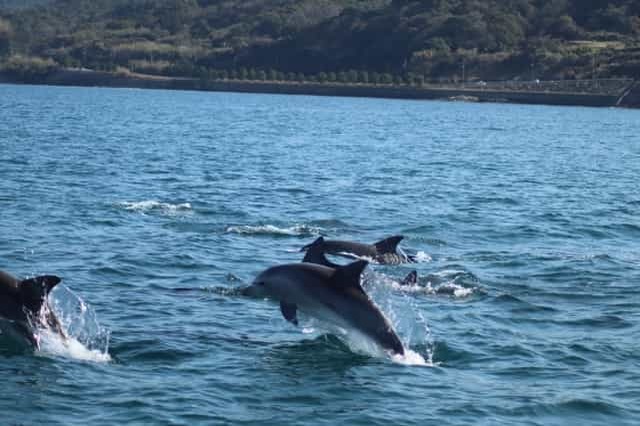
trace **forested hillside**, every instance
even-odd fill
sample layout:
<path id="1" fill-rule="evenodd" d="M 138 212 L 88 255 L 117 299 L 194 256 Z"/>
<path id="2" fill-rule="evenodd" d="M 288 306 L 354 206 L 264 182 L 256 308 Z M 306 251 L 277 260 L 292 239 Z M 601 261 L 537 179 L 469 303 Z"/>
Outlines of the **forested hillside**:
<path id="1" fill-rule="evenodd" d="M 122 69 L 164 75 L 291 79 L 306 75 L 321 80 L 351 80 L 424 78 L 435 81 L 521 79 L 567 79 L 601 77 L 637 77 L 640 73 L 640 1 L 636 0 L 318 0 L 56 0 L 41 2 L 32 0 L 34 7 L 0 8 L 0 55 L 13 64 L 29 61 L 23 57 L 38 57 L 37 66 L 69 66 L 108 70 Z M 18 2 L 0 0 L 1 5 Z"/>

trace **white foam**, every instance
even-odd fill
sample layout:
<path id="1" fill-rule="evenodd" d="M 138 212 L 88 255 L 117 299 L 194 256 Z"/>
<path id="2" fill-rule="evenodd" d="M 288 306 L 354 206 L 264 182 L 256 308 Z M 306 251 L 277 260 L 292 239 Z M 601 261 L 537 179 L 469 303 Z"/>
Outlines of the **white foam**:
<path id="1" fill-rule="evenodd" d="M 343 330 L 343 333 L 338 335 L 349 347 L 352 351 L 370 356 L 381 358 L 387 358 L 396 363 L 409 366 L 433 366 L 433 362 L 425 360 L 423 356 L 409 348 L 404 343 L 404 354 L 393 354 L 385 350 L 372 340 L 356 330 L 351 329 L 349 330 Z"/>
<path id="2" fill-rule="evenodd" d="M 176 204 L 161 202 L 154 200 L 144 200 L 146 201 L 134 202 L 121 202 L 116 204 L 118 205 L 126 210 L 144 213 L 154 211 L 158 211 L 162 213 L 172 215 L 192 210 L 192 205 L 189 203 L 180 203 Z"/>
<path id="3" fill-rule="evenodd" d="M 403 293 L 412 294 L 441 295 L 448 295 L 455 298 L 464 298 L 468 297 L 474 293 L 477 287 L 465 287 L 451 281 L 443 283 L 434 287 L 429 281 L 426 285 L 412 284 L 411 285 L 403 284 L 383 275 L 376 274 L 374 279 L 370 281 L 374 284 L 381 284 L 396 291 Z"/>
<path id="4" fill-rule="evenodd" d="M 418 263 L 427 263 L 432 261 L 433 260 L 431 256 L 425 252 L 423 251 L 418 251 L 415 256 L 415 261 Z"/>
<path id="5" fill-rule="evenodd" d="M 74 337 L 64 338 L 59 334 L 47 329 L 42 329 L 38 330 L 39 349 L 36 353 L 43 356 L 49 356 L 69 358 L 82 361 L 97 362 L 107 362 L 111 361 L 111 357 L 107 352 L 103 352 L 97 349 L 90 349 L 84 345 Z"/>
<path id="6" fill-rule="evenodd" d="M 227 233 L 247 234 L 256 235 L 277 235 L 300 236 L 319 236 L 322 230 L 321 228 L 302 224 L 297 224 L 293 226 L 283 228 L 268 224 L 264 225 L 256 225 L 230 226 L 225 229 Z"/>
<path id="7" fill-rule="evenodd" d="M 432 367 L 434 366 L 433 362 L 427 360 L 418 353 L 410 349 L 406 348 L 404 355 L 397 354 L 391 355 L 391 360 L 395 363 L 410 366 L 423 366 Z"/>

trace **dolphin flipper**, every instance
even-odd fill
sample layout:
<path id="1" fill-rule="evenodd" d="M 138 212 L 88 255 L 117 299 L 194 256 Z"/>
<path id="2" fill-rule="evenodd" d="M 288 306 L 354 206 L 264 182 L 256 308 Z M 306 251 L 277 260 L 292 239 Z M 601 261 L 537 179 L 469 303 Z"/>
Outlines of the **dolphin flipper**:
<path id="1" fill-rule="evenodd" d="M 286 320 L 292 323 L 297 326 L 298 325 L 297 312 L 297 306 L 294 304 L 290 304 L 285 302 L 281 302 L 280 304 L 280 308 L 283 315 Z"/>
<path id="2" fill-rule="evenodd" d="M 378 242 L 374 244 L 378 253 L 379 254 L 392 253 L 396 253 L 397 246 L 404 237 L 405 236 L 393 236 L 388 238 L 387 238 Z"/>

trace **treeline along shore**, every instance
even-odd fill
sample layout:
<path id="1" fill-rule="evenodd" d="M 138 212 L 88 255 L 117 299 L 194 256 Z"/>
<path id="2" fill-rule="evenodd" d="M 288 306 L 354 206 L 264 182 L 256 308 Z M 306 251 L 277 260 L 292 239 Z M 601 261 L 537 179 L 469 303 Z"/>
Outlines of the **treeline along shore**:
<path id="1" fill-rule="evenodd" d="M 7 82 L 146 87 L 416 98 L 430 98 L 582 105 L 638 105 L 637 85 L 633 82 L 640 79 L 640 0 L 625 0 L 231 0 L 0 0 L 0 71 Z"/>
<path id="2" fill-rule="evenodd" d="M 192 78 L 159 76 L 121 71 L 112 72 L 83 69 L 58 69 L 49 72 L 30 75 L 0 72 L 0 82 L 5 83 L 71 86 L 210 91 L 328 96 L 368 97 L 398 99 L 421 99 L 484 102 L 498 102 L 534 104 L 640 108 L 640 82 L 628 79 L 610 79 L 555 81 L 538 81 L 468 82 L 453 84 L 435 84 L 423 83 L 415 84 L 392 82 L 375 84 L 358 82 L 303 81 L 227 78 Z"/>

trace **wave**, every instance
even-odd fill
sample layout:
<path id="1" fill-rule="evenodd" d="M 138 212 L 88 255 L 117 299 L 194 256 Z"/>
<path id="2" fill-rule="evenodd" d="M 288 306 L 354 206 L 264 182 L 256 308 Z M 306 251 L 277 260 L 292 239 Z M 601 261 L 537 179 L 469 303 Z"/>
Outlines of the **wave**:
<path id="1" fill-rule="evenodd" d="M 319 227 L 303 224 L 299 224 L 288 227 L 280 227 L 273 225 L 267 224 L 265 225 L 252 225 L 230 226 L 226 228 L 225 232 L 246 235 L 261 235 L 284 236 L 302 236 L 306 237 L 315 236 L 320 236 L 323 229 Z"/>
<path id="2" fill-rule="evenodd" d="M 128 211 L 140 212 L 141 213 L 158 212 L 162 214 L 173 215 L 190 211 L 192 210 L 192 205 L 189 203 L 178 203 L 176 204 L 161 202 L 154 200 L 144 200 L 146 201 L 134 202 L 118 202 L 116 205 Z"/>

